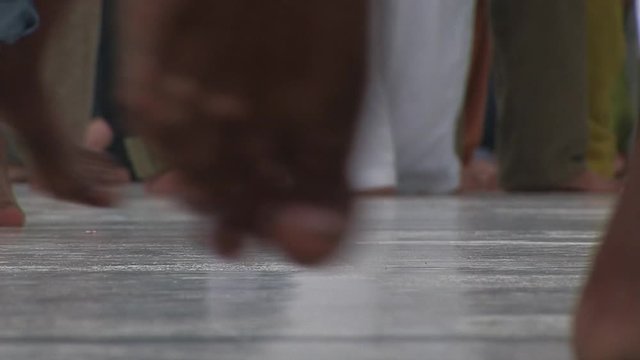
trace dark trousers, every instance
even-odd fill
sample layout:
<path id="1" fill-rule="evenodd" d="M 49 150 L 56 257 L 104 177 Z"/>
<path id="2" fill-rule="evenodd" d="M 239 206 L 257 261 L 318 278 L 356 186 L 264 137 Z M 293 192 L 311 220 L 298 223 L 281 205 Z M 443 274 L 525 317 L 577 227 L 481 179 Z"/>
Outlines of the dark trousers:
<path id="1" fill-rule="evenodd" d="M 588 133 L 587 73 L 586 10 L 586 0 L 492 0 L 492 18 L 495 37 L 496 61 L 496 81 L 499 109 L 497 129 L 498 156 L 501 168 L 500 182 L 507 190 L 541 190 L 557 188 L 586 169 L 585 157 Z"/>

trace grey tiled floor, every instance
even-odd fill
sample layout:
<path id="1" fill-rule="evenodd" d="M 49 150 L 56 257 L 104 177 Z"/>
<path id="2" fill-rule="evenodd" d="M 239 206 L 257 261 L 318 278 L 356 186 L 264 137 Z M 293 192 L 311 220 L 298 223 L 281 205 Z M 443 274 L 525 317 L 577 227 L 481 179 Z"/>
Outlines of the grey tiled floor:
<path id="1" fill-rule="evenodd" d="M 571 306 L 612 199 L 575 195 L 505 196 L 469 198 L 415 198 L 363 201 L 349 249 L 333 265 L 317 271 L 294 267 L 276 255 L 255 247 L 241 263 L 226 263 L 212 256 L 193 239 L 204 237 L 205 224 L 165 202 L 141 198 L 139 189 L 131 189 L 132 199 L 122 209 L 98 210 L 52 202 L 19 189 L 20 198 L 31 220 L 24 231 L 0 230 L 0 359 L 92 360 L 289 359 L 387 359 L 485 359 L 490 360 L 569 359 L 568 334 Z"/>

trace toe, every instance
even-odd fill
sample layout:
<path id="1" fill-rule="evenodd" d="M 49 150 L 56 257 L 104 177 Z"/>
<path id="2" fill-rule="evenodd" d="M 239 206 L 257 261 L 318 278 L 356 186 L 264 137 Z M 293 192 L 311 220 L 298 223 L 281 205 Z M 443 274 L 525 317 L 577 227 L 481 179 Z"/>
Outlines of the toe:
<path id="1" fill-rule="evenodd" d="M 301 264 L 311 266 L 320 264 L 328 260 L 338 250 L 346 232 L 348 220 L 346 215 L 330 209 L 303 205 L 292 205 L 281 210 L 274 218 L 270 235 L 274 242 L 292 259 Z"/>

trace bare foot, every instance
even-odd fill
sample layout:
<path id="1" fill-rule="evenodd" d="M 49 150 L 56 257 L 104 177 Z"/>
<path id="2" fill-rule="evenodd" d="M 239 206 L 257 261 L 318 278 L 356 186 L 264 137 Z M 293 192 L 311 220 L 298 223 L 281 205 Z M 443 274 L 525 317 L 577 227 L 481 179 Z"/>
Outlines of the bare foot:
<path id="1" fill-rule="evenodd" d="M 124 3 L 122 17 L 128 39 L 123 39 L 125 60 L 122 93 L 131 120 L 145 139 L 185 180 L 184 198 L 197 210 L 218 219 L 218 230 L 212 241 L 215 248 L 224 255 L 237 255 L 246 235 L 265 238 L 296 261 L 316 265 L 336 251 L 345 232 L 351 202 L 346 175 L 347 161 L 356 124 L 363 84 L 367 11 L 365 0 L 338 2 L 318 0 L 268 2 L 252 0 L 217 1 L 181 0 L 131 0 Z"/>
<path id="2" fill-rule="evenodd" d="M 104 153 L 91 151 L 80 147 L 74 147 L 67 156 L 68 165 L 62 166 L 56 169 L 48 169 L 41 171 L 42 167 L 36 167 L 30 178 L 30 185 L 36 190 L 63 200 L 97 206 L 111 206 L 117 198 L 115 189 L 129 181 L 129 176 L 126 170 L 118 166 Z M 69 182 L 69 177 L 74 177 L 73 181 Z M 60 172 L 61 167 L 65 172 Z"/>
<path id="3" fill-rule="evenodd" d="M 564 185 L 560 186 L 558 190 L 582 192 L 601 193 L 610 193 L 619 191 L 621 187 L 619 182 L 615 180 L 605 178 L 589 170 L 586 170 Z"/>
<path id="4" fill-rule="evenodd" d="M 164 196 L 173 196 L 182 191 L 183 181 L 180 175 L 175 171 L 168 171 L 152 177 L 148 179 L 144 179 L 144 187 L 146 192 L 153 195 Z M 113 140 L 113 131 L 107 122 L 104 119 L 98 118 L 92 121 L 85 131 L 84 142 L 84 146 L 88 149 L 98 152 L 103 152 L 110 146 Z M 127 172 L 123 168 L 122 172 Z"/>
<path id="5" fill-rule="evenodd" d="M 464 194 L 464 193 L 487 192 L 495 192 L 500 190 L 498 182 L 498 170 L 495 161 L 480 159 L 475 159 L 462 169 L 462 179 L 460 188 L 458 192 Z"/>
<path id="6" fill-rule="evenodd" d="M 113 131 L 107 122 L 101 118 L 96 118 L 90 122 L 85 131 L 84 138 L 84 145 L 85 151 L 80 151 L 81 160 L 80 164 L 91 164 L 92 162 L 101 161 L 106 168 L 97 167 L 100 172 L 107 172 L 107 176 L 111 177 L 113 185 L 119 185 L 131 181 L 131 177 L 127 169 L 116 165 L 113 161 L 109 160 L 107 152 L 108 147 L 113 143 L 114 137 Z M 97 158 L 103 160 L 95 160 Z"/>

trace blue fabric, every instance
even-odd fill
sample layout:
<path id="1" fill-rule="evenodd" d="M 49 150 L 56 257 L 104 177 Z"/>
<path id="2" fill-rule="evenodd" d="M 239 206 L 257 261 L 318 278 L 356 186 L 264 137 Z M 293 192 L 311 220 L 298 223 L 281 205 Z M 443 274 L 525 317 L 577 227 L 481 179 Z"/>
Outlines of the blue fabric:
<path id="1" fill-rule="evenodd" d="M 39 21 L 38 13 L 32 0 L 0 0 L 0 43 L 12 44 L 32 32 L 37 28 Z M 56 0 L 48 0 L 51 1 L 58 1 Z"/>

